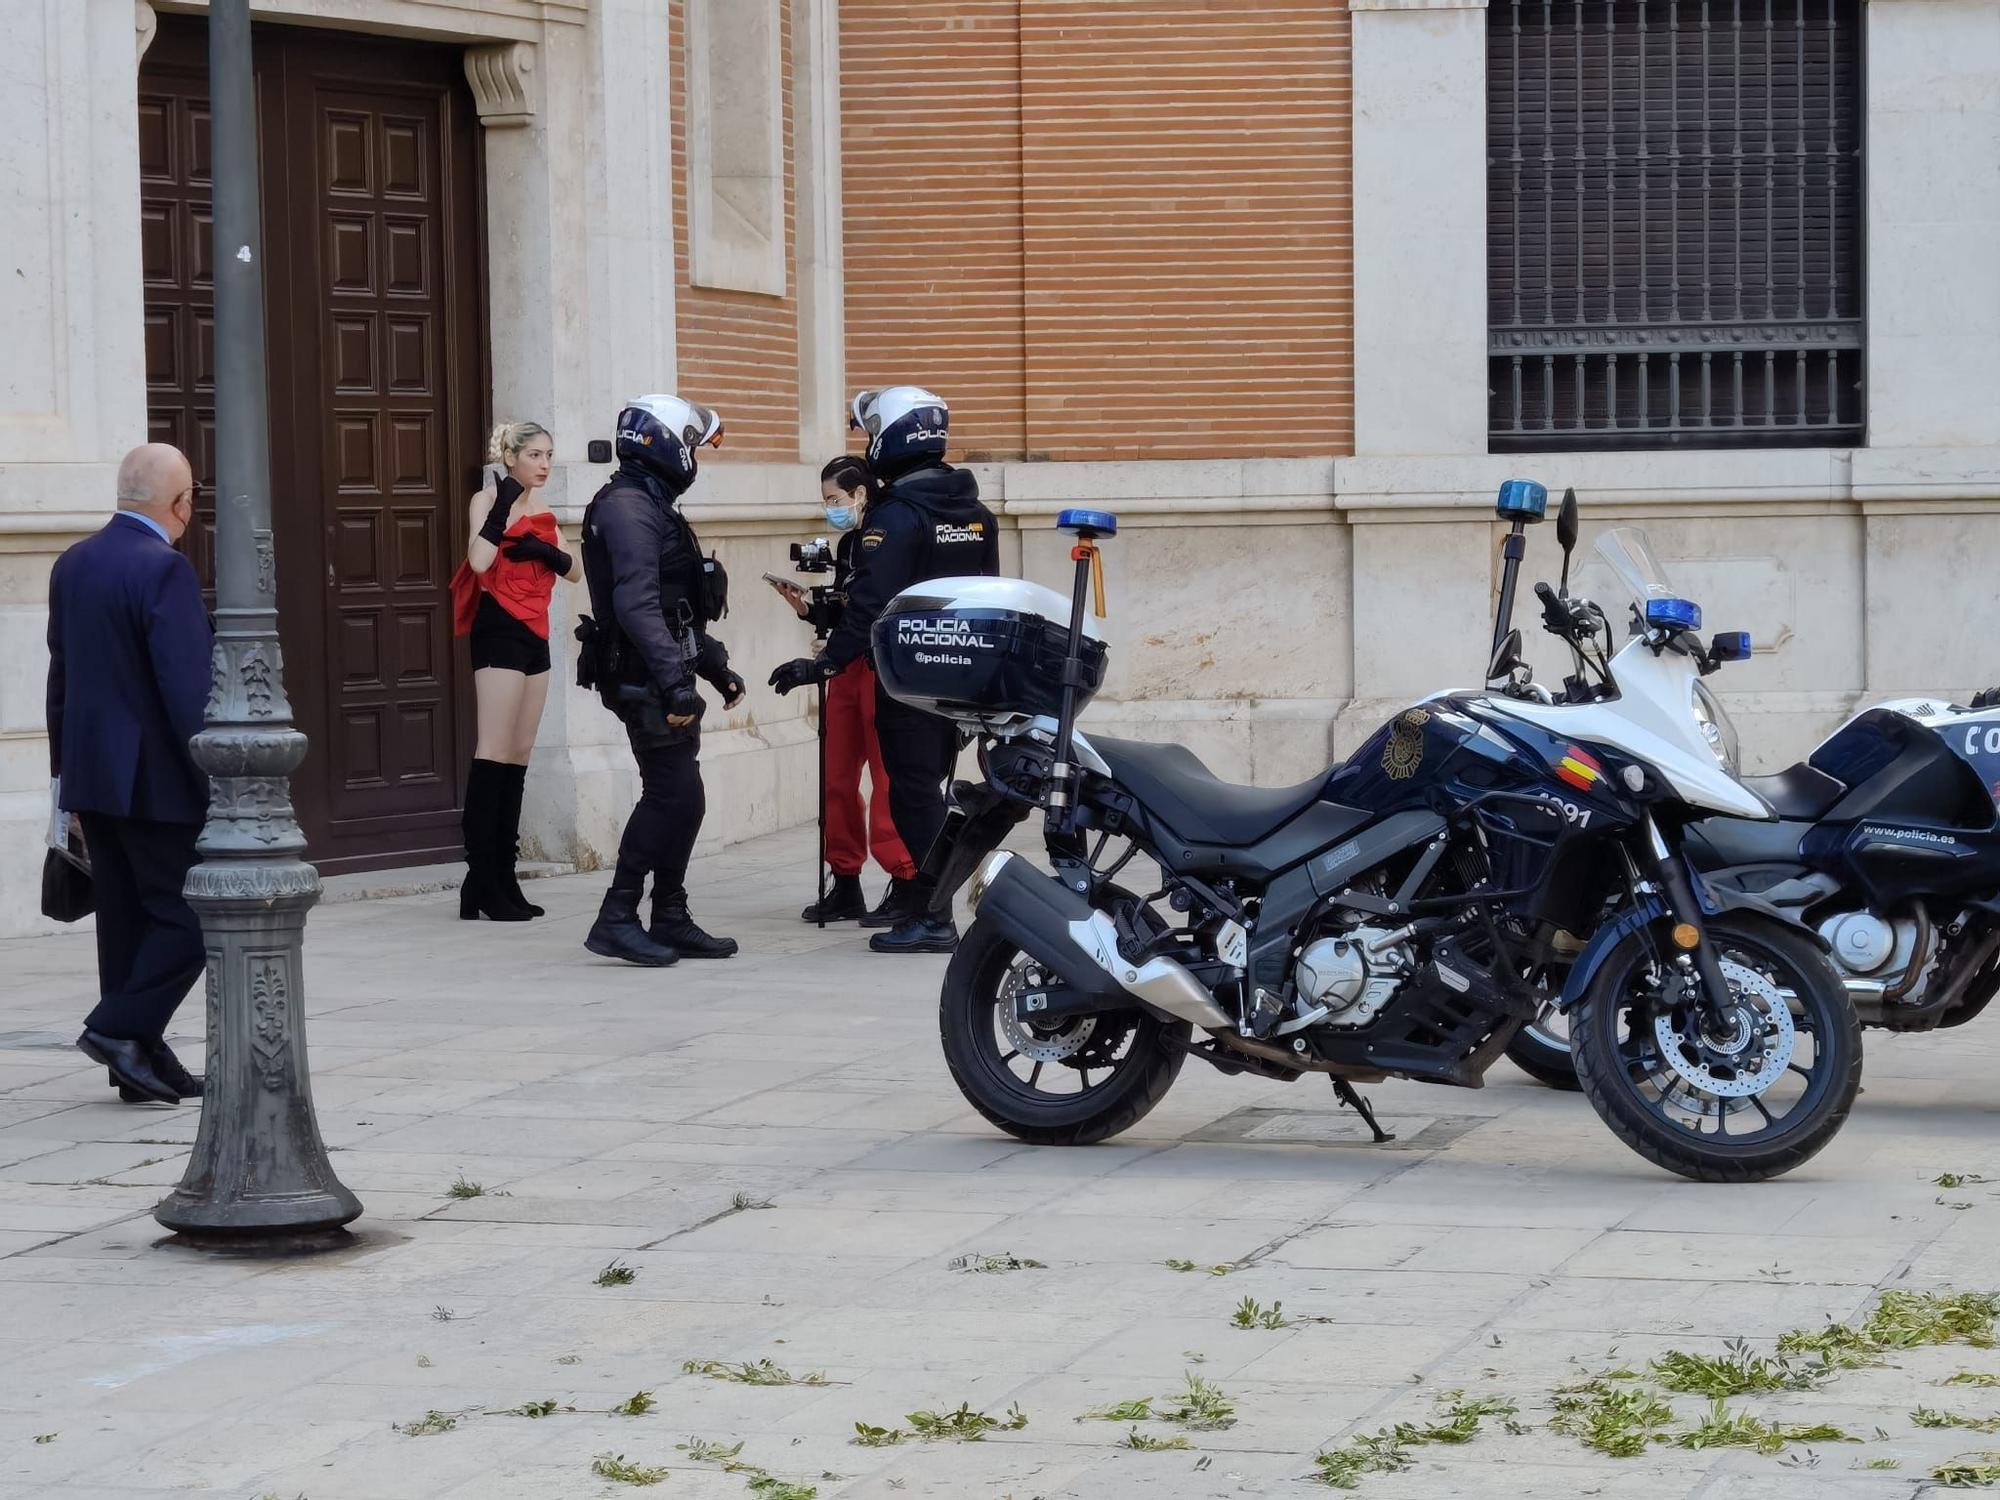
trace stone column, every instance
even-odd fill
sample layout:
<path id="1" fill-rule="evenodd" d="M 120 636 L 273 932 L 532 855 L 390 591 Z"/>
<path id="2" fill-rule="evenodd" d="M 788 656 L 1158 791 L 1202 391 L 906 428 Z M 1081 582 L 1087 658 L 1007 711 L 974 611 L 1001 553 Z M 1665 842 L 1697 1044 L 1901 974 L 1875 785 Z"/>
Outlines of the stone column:
<path id="1" fill-rule="evenodd" d="M 818 465 L 845 446 L 848 393 L 846 389 L 838 8 L 834 0 L 794 0 L 794 154 L 800 369 L 801 461 Z"/>
<path id="2" fill-rule="evenodd" d="M 1355 460 L 1342 463 L 1343 476 L 1357 476 L 1371 458 L 1483 459 L 1487 453 L 1486 16 L 1484 0 L 1348 0 L 1352 23 L 1353 115 Z M 1350 478 L 1342 477 L 1342 506 L 1353 525 L 1354 704 L 1343 714 L 1336 741 L 1344 751 L 1372 731 L 1388 711 L 1447 680 L 1476 680 L 1490 626 L 1495 563 L 1490 490 L 1482 494 L 1347 501 Z"/>
<path id="3" fill-rule="evenodd" d="M 2000 7 L 1987 0 L 1868 0 L 1867 25 L 1866 191 L 1868 444 L 1853 453 L 1854 489 L 1866 519 L 1866 698 L 1965 691 L 1991 685 L 2000 668 L 1992 654 L 1993 558 L 2000 550 L 2000 285 L 1993 248 L 2000 235 Z"/>

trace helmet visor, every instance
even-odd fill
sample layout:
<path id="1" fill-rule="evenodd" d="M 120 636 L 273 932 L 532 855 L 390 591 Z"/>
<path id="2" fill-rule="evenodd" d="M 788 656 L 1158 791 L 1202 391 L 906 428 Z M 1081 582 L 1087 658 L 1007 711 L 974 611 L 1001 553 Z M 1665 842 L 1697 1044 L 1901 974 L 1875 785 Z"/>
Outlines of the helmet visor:
<path id="1" fill-rule="evenodd" d="M 684 440 L 691 451 L 705 445 L 720 447 L 724 438 L 725 424 L 719 413 L 700 404 L 689 402 L 691 421 L 684 434 Z"/>
<path id="2" fill-rule="evenodd" d="M 872 437 L 880 433 L 880 415 L 874 408 L 880 392 L 874 388 L 858 392 L 851 403 L 849 426 L 850 430 L 864 430 Z"/>

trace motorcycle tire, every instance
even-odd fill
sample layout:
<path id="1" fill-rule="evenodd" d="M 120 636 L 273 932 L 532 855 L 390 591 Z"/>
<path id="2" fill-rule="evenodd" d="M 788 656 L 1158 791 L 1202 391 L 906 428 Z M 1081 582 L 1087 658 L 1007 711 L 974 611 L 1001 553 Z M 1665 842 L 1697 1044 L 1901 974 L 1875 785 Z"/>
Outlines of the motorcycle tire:
<path id="1" fill-rule="evenodd" d="M 1133 1030 L 1127 1054 L 1108 1067 L 1113 1077 L 1074 1096 L 1042 1095 L 1011 1072 L 997 1050 L 996 1017 L 998 986 L 1021 951 L 991 923 L 975 919 L 961 940 L 948 967 L 940 998 L 940 1035 L 947 1065 L 964 1098 L 984 1117 L 1005 1132 L 1031 1144 L 1068 1146 L 1091 1144 L 1114 1137 L 1138 1122 L 1165 1096 L 1187 1056 L 1181 1045 L 1192 1030 L 1186 1022 L 1168 1023 L 1143 1010 L 1128 1020 Z"/>
<path id="2" fill-rule="evenodd" d="M 1797 1107 L 1747 1141 L 1700 1135 L 1670 1122 L 1646 1103 L 1636 1076 L 1635 1057 L 1619 1034 L 1634 980 L 1652 951 L 1645 932 L 1630 933 L 1607 957 L 1584 997 L 1571 1013 L 1572 1046 L 1581 1089 L 1611 1130 L 1636 1152 L 1665 1169 L 1696 1181 L 1740 1183 L 1766 1180 L 1793 1170 L 1822 1149 L 1841 1128 L 1859 1091 L 1862 1065 L 1861 1028 L 1846 990 L 1822 954 L 1808 939 L 1779 923 L 1750 914 L 1730 913 L 1709 922 L 1709 935 L 1726 959 L 1735 944 L 1783 971 L 1779 990 L 1789 989 L 1798 1006 L 1794 1023 L 1813 1038 L 1814 1063 Z"/>
<path id="3" fill-rule="evenodd" d="M 1563 1091 L 1577 1091 L 1581 1088 L 1571 1048 L 1554 1038 L 1543 1035 L 1532 1022 L 1522 1027 L 1506 1048 L 1506 1056 L 1520 1070 L 1544 1085 Z"/>

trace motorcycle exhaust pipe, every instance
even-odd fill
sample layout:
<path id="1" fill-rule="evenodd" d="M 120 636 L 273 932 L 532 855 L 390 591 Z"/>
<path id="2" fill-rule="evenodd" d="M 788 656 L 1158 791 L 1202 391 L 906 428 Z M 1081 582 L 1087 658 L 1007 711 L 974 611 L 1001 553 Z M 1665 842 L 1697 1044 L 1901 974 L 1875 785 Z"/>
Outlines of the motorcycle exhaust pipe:
<path id="1" fill-rule="evenodd" d="M 1119 955 L 1116 928 L 1109 915 L 1096 911 L 1055 877 L 1043 874 L 1007 850 L 990 855 L 973 877 L 970 894 L 979 917 L 992 921 L 1012 943 L 1057 973 L 1072 989 L 1114 1000 L 1129 996 L 1156 1012 L 1210 1031 L 1231 1029 L 1231 1022 L 1198 980 L 1179 962 L 1159 956 L 1138 965 Z"/>

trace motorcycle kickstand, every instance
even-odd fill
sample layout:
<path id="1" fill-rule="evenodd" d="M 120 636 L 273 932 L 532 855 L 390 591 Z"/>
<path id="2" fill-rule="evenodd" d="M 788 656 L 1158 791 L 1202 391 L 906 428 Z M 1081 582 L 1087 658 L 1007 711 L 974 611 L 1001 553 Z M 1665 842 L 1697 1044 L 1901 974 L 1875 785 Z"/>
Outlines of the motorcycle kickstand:
<path id="1" fill-rule="evenodd" d="M 1331 1079 L 1333 1089 L 1340 1102 L 1353 1109 L 1370 1129 L 1376 1144 L 1392 1142 L 1396 1137 L 1382 1128 L 1368 1101 L 1359 1094 L 1347 1079 L 1336 1076 Z"/>

